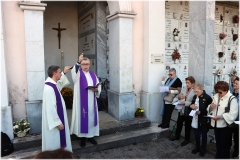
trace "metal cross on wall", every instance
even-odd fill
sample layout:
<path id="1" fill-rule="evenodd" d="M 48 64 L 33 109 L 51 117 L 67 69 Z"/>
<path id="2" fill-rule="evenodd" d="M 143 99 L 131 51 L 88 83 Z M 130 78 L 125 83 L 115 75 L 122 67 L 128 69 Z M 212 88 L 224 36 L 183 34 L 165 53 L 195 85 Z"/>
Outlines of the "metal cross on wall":
<path id="1" fill-rule="evenodd" d="M 58 35 L 57 38 L 58 36 L 59 49 L 62 48 L 60 46 L 61 32 L 62 31 L 67 29 L 65 28 L 60 28 L 60 23 L 58 23 L 58 28 L 51 28 L 54 30 L 58 31 Z"/>

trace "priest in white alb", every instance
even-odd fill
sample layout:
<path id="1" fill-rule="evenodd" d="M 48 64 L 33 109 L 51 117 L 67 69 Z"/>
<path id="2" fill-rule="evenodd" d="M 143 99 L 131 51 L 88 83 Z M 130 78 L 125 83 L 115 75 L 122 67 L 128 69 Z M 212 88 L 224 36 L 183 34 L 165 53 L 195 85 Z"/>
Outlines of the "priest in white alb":
<path id="1" fill-rule="evenodd" d="M 94 72 L 90 71 L 90 60 L 82 55 L 81 53 L 77 62 L 73 67 L 71 71 L 72 77 L 74 84 L 74 96 L 73 100 L 72 119 L 70 131 L 71 134 L 75 134 L 77 136 L 81 138 L 80 146 L 85 148 L 86 144 L 86 138 L 90 142 L 95 145 L 97 145 L 97 141 L 94 138 L 94 136 L 99 136 L 99 127 L 98 108 L 96 98 L 100 96 L 101 89 L 101 85 L 98 85 L 99 83 L 98 79 Z"/>
<path id="2" fill-rule="evenodd" d="M 60 92 L 63 87 L 69 84 L 69 82 L 65 74 L 69 71 L 71 66 L 67 66 L 64 68 L 64 72 L 61 71 L 60 67 L 53 65 L 49 67 L 47 72 L 49 77 L 46 79 L 43 93 L 42 112 L 42 151 L 50 150 L 54 150 L 60 148 L 62 148 L 72 152 L 72 148 L 69 130 L 68 120 L 67 116 L 65 103 L 63 98 Z"/>

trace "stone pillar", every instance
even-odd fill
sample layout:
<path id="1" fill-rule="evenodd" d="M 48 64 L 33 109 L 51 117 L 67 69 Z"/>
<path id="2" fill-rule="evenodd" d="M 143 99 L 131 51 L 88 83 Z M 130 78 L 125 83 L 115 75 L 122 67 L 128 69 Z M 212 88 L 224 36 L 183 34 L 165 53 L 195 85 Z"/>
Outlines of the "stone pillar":
<path id="1" fill-rule="evenodd" d="M 24 12 L 25 35 L 26 57 L 27 78 L 28 94 L 28 100 L 26 101 L 27 115 L 28 121 L 32 126 L 29 132 L 30 134 L 37 133 L 41 132 L 41 128 L 35 126 L 41 126 L 42 118 L 42 104 L 41 102 L 43 94 L 43 90 L 45 81 L 45 70 L 44 53 L 44 49 L 43 16 L 43 12 L 45 9 L 46 4 L 33 1 L 34 2 L 20 2 L 20 7 Z"/>
<path id="2" fill-rule="evenodd" d="M 154 54 L 154 56 L 158 55 L 162 55 L 162 59 L 164 62 L 165 44 L 165 5 L 165 1 L 144 1 L 143 8 L 144 19 L 143 26 L 144 36 L 143 42 L 144 46 L 143 61 L 143 91 L 141 94 L 141 105 L 145 110 L 145 115 L 150 121 L 155 122 L 160 122 L 161 120 L 160 114 L 161 94 L 159 91 L 159 86 L 161 85 L 162 77 L 164 74 L 164 63 L 151 63 L 152 59 L 151 58 Z"/>
<path id="3" fill-rule="evenodd" d="M 7 86 L 7 80 L 6 71 L 5 58 L 4 41 L 3 33 L 2 16 L 2 10 L 0 14 L 1 18 L 0 24 L 1 40 L 1 77 L 1 131 L 7 134 L 12 141 L 13 137 L 12 122 L 12 107 L 9 106 L 9 99 L 8 94 L 9 94 Z M 0 1 L 0 8 L 2 8 L 2 4 Z"/>
<path id="4" fill-rule="evenodd" d="M 107 19 L 109 23 L 109 68 L 110 90 L 108 90 L 108 113 L 118 120 L 123 120 L 130 119 L 134 118 L 134 113 L 135 105 L 134 103 L 135 99 L 135 95 L 133 91 L 132 74 L 132 21 L 136 14 L 135 13 L 125 12 L 124 13 L 120 12 L 116 12 L 115 14 L 107 16 Z"/>
<path id="5" fill-rule="evenodd" d="M 24 12 L 25 35 L 26 55 L 27 78 L 28 94 L 28 101 L 42 100 L 43 90 L 45 80 L 44 51 L 44 47 L 43 26 L 43 12 L 45 9 L 46 4 L 42 3 L 24 2 L 20 2 L 20 8 L 25 11 Z"/>
<path id="6" fill-rule="evenodd" d="M 214 52 L 214 30 L 215 8 L 215 1 L 189 1 L 189 11 L 190 17 L 189 24 L 190 22 L 189 39 L 189 74 L 195 78 L 196 82 L 203 84 L 205 90 L 207 94 L 211 95 L 212 89 L 213 70 Z"/>

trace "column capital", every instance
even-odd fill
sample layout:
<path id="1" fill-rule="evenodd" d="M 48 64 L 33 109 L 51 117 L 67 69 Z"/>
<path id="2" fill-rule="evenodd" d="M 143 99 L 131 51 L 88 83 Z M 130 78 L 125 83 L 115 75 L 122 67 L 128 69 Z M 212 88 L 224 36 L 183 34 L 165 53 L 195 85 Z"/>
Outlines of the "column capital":
<path id="1" fill-rule="evenodd" d="M 45 7 L 48 5 L 46 3 L 42 3 L 30 2 L 20 2 L 19 5 L 22 10 L 26 10 L 39 11 L 45 11 Z"/>
<path id="2" fill-rule="evenodd" d="M 113 14 L 106 17 L 108 22 L 113 20 L 117 18 L 127 18 L 131 19 L 135 18 L 135 17 L 137 14 L 133 12 L 124 12 L 118 11 Z"/>

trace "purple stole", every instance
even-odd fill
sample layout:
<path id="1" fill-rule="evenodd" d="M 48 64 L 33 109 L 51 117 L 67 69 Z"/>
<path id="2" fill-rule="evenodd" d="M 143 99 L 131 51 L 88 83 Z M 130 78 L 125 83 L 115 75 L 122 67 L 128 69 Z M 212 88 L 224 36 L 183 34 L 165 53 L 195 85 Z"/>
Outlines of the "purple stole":
<path id="1" fill-rule="evenodd" d="M 88 133 L 88 89 L 85 88 L 88 87 L 88 83 L 85 75 L 81 69 L 80 70 L 80 82 L 79 80 L 80 86 L 80 113 L 81 117 L 80 121 L 81 125 L 80 129 L 80 133 Z M 94 126 L 97 126 L 97 111 L 96 100 L 95 91 L 94 94 L 94 100 L 93 98 L 94 104 Z M 93 86 L 97 86 L 96 85 L 97 80 L 95 74 L 91 71 L 89 71 L 90 74 L 93 81 Z"/>
<path id="2" fill-rule="evenodd" d="M 56 98 L 57 108 L 57 112 L 59 117 L 61 121 L 64 126 L 64 129 L 63 130 L 59 130 L 60 132 L 60 140 L 61 148 L 65 148 L 66 146 L 66 138 L 65 131 L 64 116 L 62 103 L 60 94 L 58 89 L 56 85 L 57 84 L 54 84 L 50 82 L 46 82 L 45 84 L 51 86 L 54 90 Z"/>

